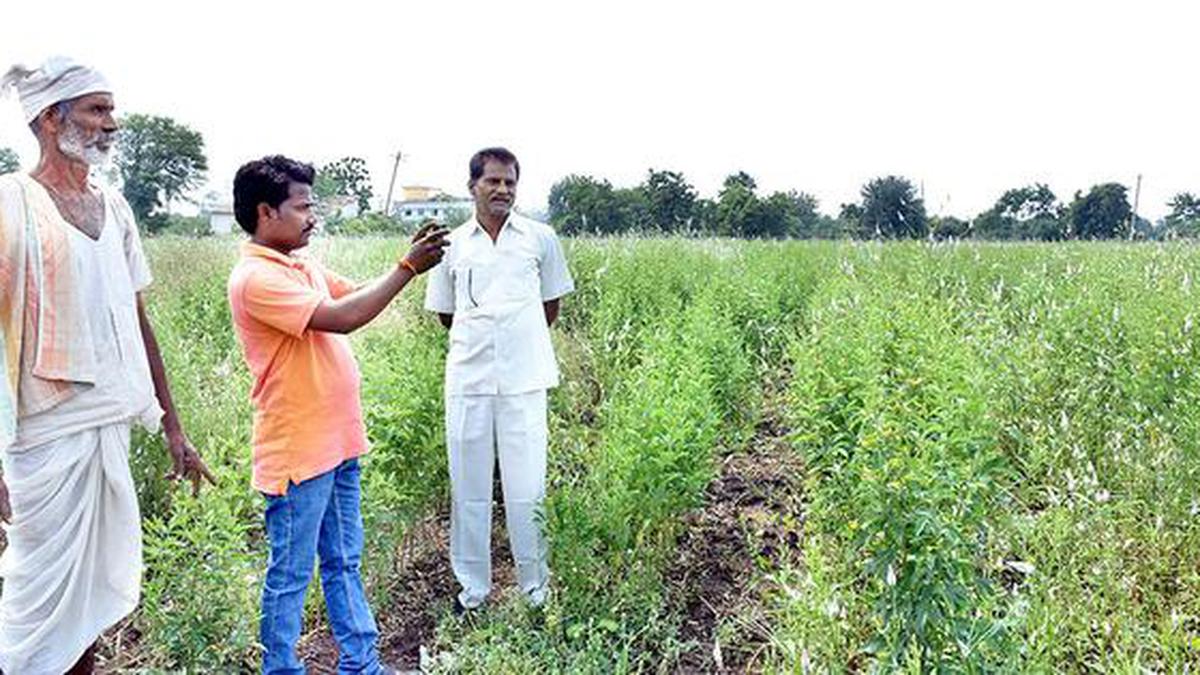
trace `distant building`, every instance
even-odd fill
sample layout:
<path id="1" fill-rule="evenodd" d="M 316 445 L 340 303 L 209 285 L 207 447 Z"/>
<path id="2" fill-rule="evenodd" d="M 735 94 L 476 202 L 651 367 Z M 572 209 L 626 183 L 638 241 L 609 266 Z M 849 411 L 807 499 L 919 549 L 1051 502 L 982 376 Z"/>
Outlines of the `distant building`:
<path id="1" fill-rule="evenodd" d="M 438 188 L 426 186 L 401 186 L 400 191 L 400 201 L 393 203 L 391 215 L 403 221 L 420 221 L 430 219 L 442 221 L 464 214 L 468 215 L 474 212 L 474 204 L 473 199 L 448 195 Z"/>
<path id="2" fill-rule="evenodd" d="M 429 201 L 445 193 L 439 188 L 428 186 L 413 186 L 401 186 L 399 197 L 400 201 Z"/>
<path id="3" fill-rule="evenodd" d="M 324 209 L 324 216 L 327 218 L 342 220 L 358 217 L 360 213 L 357 197 L 345 195 L 333 195 L 323 200 L 322 208 Z"/>
<path id="4" fill-rule="evenodd" d="M 215 235 L 227 235 L 240 230 L 240 226 L 236 222 L 234 211 L 232 205 L 223 203 L 211 203 L 203 206 L 200 215 L 208 220 L 210 232 Z"/>

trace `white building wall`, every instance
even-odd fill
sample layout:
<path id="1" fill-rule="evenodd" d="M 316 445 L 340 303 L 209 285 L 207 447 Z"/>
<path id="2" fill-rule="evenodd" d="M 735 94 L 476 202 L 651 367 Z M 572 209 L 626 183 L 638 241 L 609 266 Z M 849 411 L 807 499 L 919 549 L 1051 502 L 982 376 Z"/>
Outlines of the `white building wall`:
<path id="1" fill-rule="evenodd" d="M 237 224 L 233 213 L 219 212 L 213 212 L 209 214 L 209 224 L 211 232 L 215 235 L 219 235 L 230 234 L 236 231 L 240 231 L 240 226 Z"/>
<path id="2" fill-rule="evenodd" d="M 459 211 L 474 212 L 474 203 L 470 200 L 460 200 L 448 201 L 440 200 L 438 201 L 423 201 L 401 202 L 394 204 L 392 209 L 393 215 L 404 221 L 411 221 L 422 220 L 431 218 L 436 219 L 444 218 L 452 211 Z"/>

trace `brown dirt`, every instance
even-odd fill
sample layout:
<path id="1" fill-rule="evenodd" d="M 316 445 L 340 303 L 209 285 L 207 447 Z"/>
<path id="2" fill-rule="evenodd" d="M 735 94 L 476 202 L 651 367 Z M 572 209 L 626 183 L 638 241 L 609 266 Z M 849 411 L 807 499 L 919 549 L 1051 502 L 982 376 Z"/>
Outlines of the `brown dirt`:
<path id="1" fill-rule="evenodd" d="M 673 668 L 680 673 L 752 672 L 761 669 L 759 659 L 770 635 L 763 599 L 763 570 L 778 569 L 785 561 L 800 555 L 802 516 L 802 464 L 787 440 L 788 432 L 775 397 L 768 397 L 764 414 L 745 450 L 723 458 L 717 478 L 707 488 L 705 506 L 687 517 L 686 529 L 679 541 L 679 553 L 667 574 L 671 608 L 681 616 L 680 639 L 695 646 L 683 654 Z"/>
<path id="2" fill-rule="evenodd" d="M 438 620 L 449 612 L 458 589 L 449 562 L 449 513 L 437 513 L 411 528 L 402 547 L 404 552 L 397 564 L 397 575 L 389 584 L 390 603 L 385 607 L 374 607 L 379 631 L 378 649 L 383 662 L 401 670 L 419 669 L 421 646 L 432 649 Z M 323 618 L 307 631 L 298 646 L 298 652 L 312 675 L 336 673 L 337 646 Z M 497 493 L 497 502 L 493 510 L 492 554 L 493 578 L 493 597 L 508 590 L 516 581 L 504 521 L 502 501 Z"/>
<path id="3" fill-rule="evenodd" d="M 137 648 L 142 636 L 130 618 L 126 618 L 105 632 L 97 642 L 96 665 L 96 672 L 101 674 L 135 672 L 145 665 L 140 662 L 144 651 Z"/>
<path id="4" fill-rule="evenodd" d="M 760 658 L 769 637 L 769 625 L 763 603 L 765 578 L 761 571 L 775 569 L 800 555 L 802 524 L 802 463 L 788 442 L 778 396 L 768 393 L 762 418 L 745 450 L 731 454 L 722 459 L 717 476 L 707 488 L 704 506 L 686 517 L 676 556 L 667 573 L 670 609 L 681 617 L 680 640 L 692 645 L 671 668 L 676 673 L 737 673 L 761 670 Z M 379 649 L 385 662 L 403 670 L 419 668 L 421 646 L 432 647 L 438 620 L 448 612 L 457 589 L 450 567 L 448 545 L 449 516 L 442 511 L 418 523 L 406 535 L 395 579 L 389 584 L 390 601 L 386 607 L 375 607 L 380 632 Z M 126 620 L 106 633 L 100 643 L 97 672 L 125 672 L 138 668 L 137 629 Z M 323 617 L 308 625 L 297 649 L 311 673 L 336 673 L 337 648 Z M 494 593 L 507 591 L 515 581 L 503 520 L 502 502 L 498 498 L 493 521 Z"/>
<path id="5" fill-rule="evenodd" d="M 373 606 L 380 635 L 377 645 L 383 662 L 402 670 L 418 670 L 421 646 L 432 647 L 438 620 L 450 611 L 453 598 L 458 589 L 449 564 L 449 513 L 441 512 L 423 519 L 409 529 L 401 546 L 402 554 L 396 565 L 396 577 L 389 582 L 388 594 L 391 600 L 386 607 Z M 97 673 L 132 672 L 145 664 L 138 663 L 142 650 L 136 649 L 140 636 L 136 627 L 126 619 L 105 633 L 100 640 L 97 661 Z M 297 653 L 312 675 L 336 674 L 338 649 L 324 616 L 308 621 L 297 647 Z M 493 513 L 493 595 L 509 591 L 516 581 L 504 521 L 503 504 L 498 500 Z M 315 582 L 309 592 L 318 592 Z"/>

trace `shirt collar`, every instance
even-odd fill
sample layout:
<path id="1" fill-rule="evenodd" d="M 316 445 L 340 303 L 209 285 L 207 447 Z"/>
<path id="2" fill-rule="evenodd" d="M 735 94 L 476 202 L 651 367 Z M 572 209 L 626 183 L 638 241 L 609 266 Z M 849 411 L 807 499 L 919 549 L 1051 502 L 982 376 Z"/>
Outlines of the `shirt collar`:
<path id="1" fill-rule="evenodd" d="M 506 228 L 510 228 L 518 233 L 525 233 L 525 227 L 523 219 L 514 212 L 510 211 L 509 215 L 499 231 L 503 232 Z M 471 234 L 481 234 L 486 235 L 487 233 L 485 229 L 479 221 L 477 215 L 472 215 L 470 222 L 475 226 L 471 230 Z"/>
<path id="2" fill-rule="evenodd" d="M 258 258 L 268 260 L 299 269 L 304 267 L 306 261 L 302 257 L 287 255 L 268 247 L 257 244 L 251 241 L 244 241 L 241 246 L 241 253 L 243 258 Z"/>

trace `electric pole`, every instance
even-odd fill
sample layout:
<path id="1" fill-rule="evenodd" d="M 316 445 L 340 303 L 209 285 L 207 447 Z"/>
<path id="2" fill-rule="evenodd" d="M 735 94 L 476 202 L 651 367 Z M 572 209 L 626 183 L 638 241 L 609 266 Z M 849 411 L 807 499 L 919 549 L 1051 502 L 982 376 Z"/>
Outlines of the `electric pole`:
<path id="1" fill-rule="evenodd" d="M 1138 206 L 1140 197 L 1140 192 L 1142 180 L 1142 175 L 1138 173 L 1136 183 L 1132 214 L 1131 216 L 1129 238 L 1131 241 L 1134 239 L 1136 227 Z"/>
<path id="2" fill-rule="evenodd" d="M 402 158 L 402 152 L 397 150 L 394 157 L 393 171 L 392 171 L 384 209 L 384 215 L 390 217 L 390 207 L 392 200 L 394 185 L 396 178 L 399 164 Z"/>

